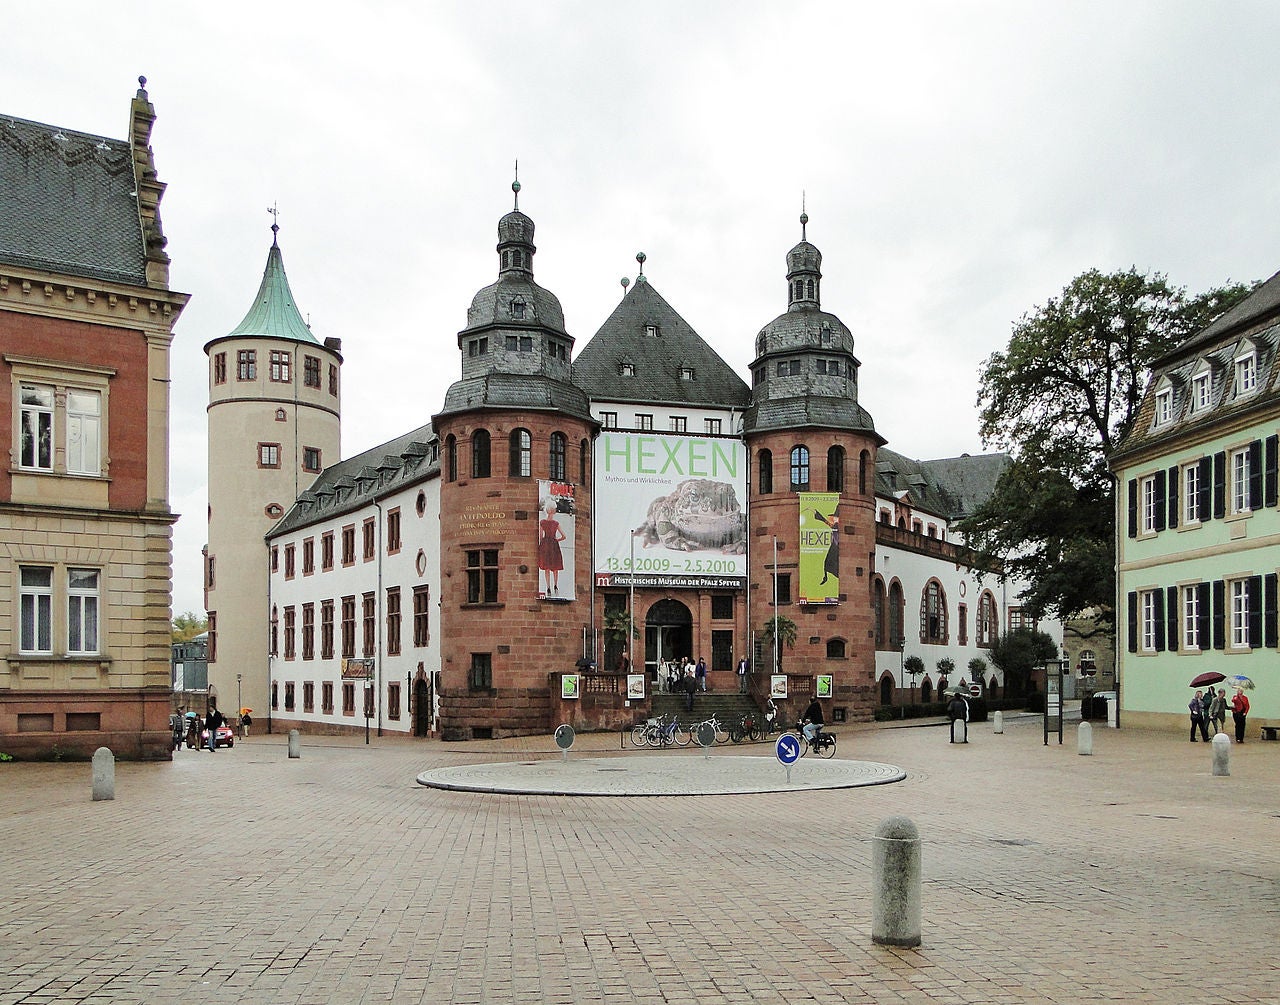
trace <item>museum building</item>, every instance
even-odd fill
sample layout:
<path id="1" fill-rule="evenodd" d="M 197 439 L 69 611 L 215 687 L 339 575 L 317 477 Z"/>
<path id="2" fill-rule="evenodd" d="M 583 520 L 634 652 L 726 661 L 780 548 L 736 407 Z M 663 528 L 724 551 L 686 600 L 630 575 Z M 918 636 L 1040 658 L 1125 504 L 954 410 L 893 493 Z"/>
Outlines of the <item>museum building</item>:
<path id="1" fill-rule="evenodd" d="M 534 222 L 518 208 L 518 204 L 498 222 L 498 279 L 475 294 L 457 341 L 462 373 L 428 423 L 383 444 L 313 472 L 305 457 L 322 433 L 297 432 L 298 374 L 257 384 L 240 414 L 236 450 L 213 434 L 213 412 L 224 409 L 236 338 L 338 365 L 336 344 L 301 330 L 275 241 L 257 300 L 259 323 L 210 343 L 210 585 L 226 546 L 214 547 L 214 523 L 228 503 L 269 526 L 242 559 L 262 569 L 210 587 L 210 680 L 225 695 L 235 673 L 254 677 L 272 727 L 338 731 L 371 728 L 461 739 L 547 732 L 564 720 L 584 728 L 616 727 L 642 716 L 673 661 L 705 659 L 712 690 L 737 690 L 736 663 L 749 659 L 752 696 L 780 695 L 784 717 L 820 688 L 847 719 L 870 719 L 874 707 L 900 699 L 906 656 L 922 657 L 921 695 L 935 692 L 949 664 L 953 685 L 1005 627 L 1022 625 L 1017 585 L 971 568 L 953 525 L 989 495 L 1006 461 L 1002 454 L 918 462 L 890 451 L 858 398 L 860 365 L 849 328 L 821 306 L 822 259 L 801 216 L 801 241 L 786 254 L 784 311 L 758 331 L 748 384 L 697 334 L 640 271 L 611 315 L 577 353 L 557 297 L 534 281 Z M 226 594 L 248 582 L 263 588 L 230 619 Z M 334 436 L 340 416 L 335 385 L 330 399 L 311 391 Z M 228 635 L 257 650 L 222 670 Z M 1000 671 L 989 665 L 980 683 L 1000 688 Z M 280 444 L 280 453 L 263 462 L 262 444 Z M 290 478 L 301 487 L 294 497 L 281 495 Z M 225 377 L 215 357 L 226 350 Z"/>

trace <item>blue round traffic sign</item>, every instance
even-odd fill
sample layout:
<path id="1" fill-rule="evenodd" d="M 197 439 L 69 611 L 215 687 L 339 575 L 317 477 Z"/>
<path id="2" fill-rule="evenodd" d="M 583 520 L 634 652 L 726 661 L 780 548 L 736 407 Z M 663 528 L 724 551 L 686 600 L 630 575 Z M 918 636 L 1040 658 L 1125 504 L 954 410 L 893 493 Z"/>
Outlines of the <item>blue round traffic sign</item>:
<path id="1" fill-rule="evenodd" d="M 775 750 L 778 760 L 785 765 L 789 765 L 797 761 L 801 752 L 801 739 L 794 734 L 790 733 L 784 733 L 776 740 Z"/>

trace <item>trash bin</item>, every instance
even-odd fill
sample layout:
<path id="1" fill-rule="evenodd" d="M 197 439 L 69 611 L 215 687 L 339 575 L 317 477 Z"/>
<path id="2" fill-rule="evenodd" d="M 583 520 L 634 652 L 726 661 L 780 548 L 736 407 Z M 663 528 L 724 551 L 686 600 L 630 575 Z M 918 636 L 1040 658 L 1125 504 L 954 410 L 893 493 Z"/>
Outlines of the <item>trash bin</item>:
<path id="1" fill-rule="evenodd" d="M 1108 702 L 1107 697 L 1103 694 L 1094 694 L 1091 700 L 1091 711 L 1090 718 L 1096 720 L 1106 720 L 1107 716 Z"/>

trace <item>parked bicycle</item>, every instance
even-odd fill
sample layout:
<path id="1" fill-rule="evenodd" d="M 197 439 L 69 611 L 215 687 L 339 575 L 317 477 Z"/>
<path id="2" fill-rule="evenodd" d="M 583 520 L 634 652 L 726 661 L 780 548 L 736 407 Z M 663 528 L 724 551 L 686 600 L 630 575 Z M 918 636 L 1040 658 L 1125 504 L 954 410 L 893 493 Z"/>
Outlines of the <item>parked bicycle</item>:
<path id="1" fill-rule="evenodd" d="M 710 725 L 714 733 L 714 742 L 718 743 L 722 743 L 730 738 L 730 731 L 728 727 L 720 723 L 717 715 L 713 714 L 711 717 L 700 723 L 695 724 L 691 724 L 688 731 L 690 736 L 697 740 L 698 731 L 702 725 Z"/>
<path id="2" fill-rule="evenodd" d="M 794 728 L 794 732 L 800 743 L 800 757 L 811 751 L 821 758 L 832 758 L 836 750 L 836 735 L 823 730 L 820 725 L 811 740 L 803 733 L 806 720 L 800 719 Z"/>
<path id="3" fill-rule="evenodd" d="M 765 733 L 762 718 L 758 712 L 748 712 L 741 717 L 739 722 L 729 728 L 729 737 L 732 742 L 739 743 L 746 739 L 753 741 L 763 740 Z"/>
<path id="4" fill-rule="evenodd" d="M 687 746 L 691 738 L 689 730 L 679 724 L 675 715 L 652 718 L 632 729 L 631 742 L 635 747 L 648 746 L 658 747 L 677 746 Z"/>

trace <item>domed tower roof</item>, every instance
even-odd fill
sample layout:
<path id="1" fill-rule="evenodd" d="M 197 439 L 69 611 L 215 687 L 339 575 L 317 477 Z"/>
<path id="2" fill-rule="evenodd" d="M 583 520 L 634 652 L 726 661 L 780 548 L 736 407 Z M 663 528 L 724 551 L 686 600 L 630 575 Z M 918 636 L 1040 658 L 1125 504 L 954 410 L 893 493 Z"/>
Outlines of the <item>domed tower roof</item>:
<path id="1" fill-rule="evenodd" d="M 309 326 L 300 313 L 289 285 L 277 239 L 279 226 L 272 223 L 273 240 L 260 286 L 252 304 L 242 321 L 227 337 L 256 336 L 273 337 L 317 345 L 322 344 L 312 333 Z"/>
<path id="2" fill-rule="evenodd" d="M 521 410 L 558 411 L 590 420 L 588 396 L 569 381 L 573 339 L 567 334 L 559 299 L 533 281 L 534 221 L 518 209 L 519 180 L 511 184 L 516 200 L 512 211 L 501 217 L 498 226 L 499 279 L 477 292 L 468 310 L 466 326 L 458 334 L 463 376 L 448 389 L 438 418 L 472 410 Z"/>
<path id="3" fill-rule="evenodd" d="M 787 253 L 788 310 L 761 328 L 756 340 L 756 355 L 753 364 L 752 403 L 744 417 L 744 430 L 748 432 L 787 428 L 818 427 L 875 433 L 873 420 L 857 401 L 858 359 L 853 355 L 854 339 L 849 329 L 838 317 L 820 309 L 821 255 L 817 247 L 807 241 L 807 213 L 801 212 L 802 240 Z"/>
<path id="4" fill-rule="evenodd" d="M 517 180 L 512 183 L 515 201 L 514 209 L 499 220 L 498 228 L 499 280 L 477 292 L 468 311 L 466 325 L 461 336 L 495 325 L 508 326 L 513 322 L 534 324 L 565 335 L 563 312 L 557 297 L 534 282 L 532 264 L 536 249 L 534 242 L 535 224 L 531 218 L 518 209 L 520 184 Z"/>

